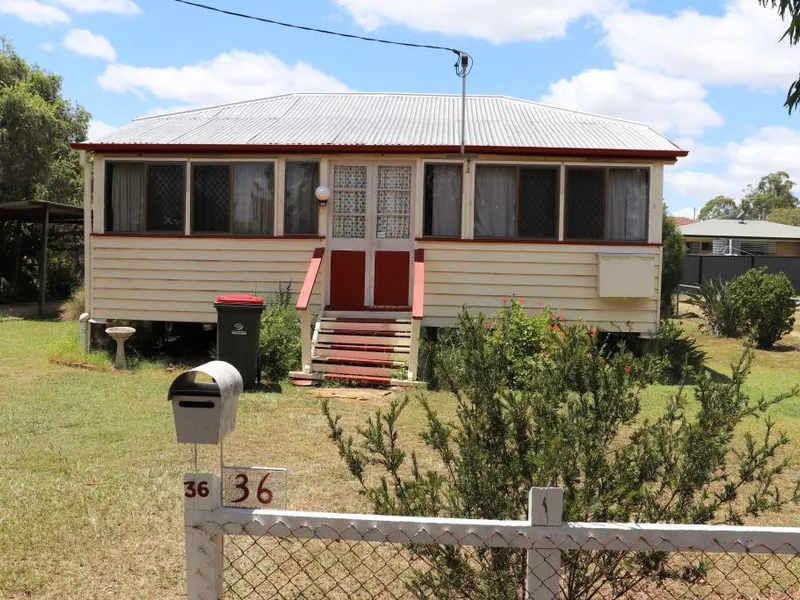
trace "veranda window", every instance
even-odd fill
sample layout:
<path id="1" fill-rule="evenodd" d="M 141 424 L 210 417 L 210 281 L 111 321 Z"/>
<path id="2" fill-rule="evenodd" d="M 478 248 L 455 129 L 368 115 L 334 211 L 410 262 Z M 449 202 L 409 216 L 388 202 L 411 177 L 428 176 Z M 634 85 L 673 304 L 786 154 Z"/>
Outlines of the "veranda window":
<path id="1" fill-rule="evenodd" d="M 183 228 L 183 208 L 185 184 L 184 180 L 185 170 L 182 164 L 107 162 L 106 181 L 106 230 L 112 232 L 142 233 L 146 231 L 159 232 L 181 232 Z"/>
<path id="2" fill-rule="evenodd" d="M 284 223 L 284 233 L 289 235 L 294 234 L 318 234 L 318 212 L 315 191 L 319 184 L 319 162 L 286 161 L 285 170 Z"/>
<path id="3" fill-rule="evenodd" d="M 566 211 L 565 238 L 572 239 L 630 241 L 646 241 L 648 235 L 649 168 L 576 168 L 566 169 Z"/>
<path id="4" fill-rule="evenodd" d="M 527 167 L 479 165 L 476 170 L 475 197 L 475 238 L 508 238 L 553 239 L 557 237 L 558 189 L 559 169 L 555 167 Z"/>
<path id="5" fill-rule="evenodd" d="M 200 233 L 221 233 L 269 235 L 273 233 L 274 185 L 274 163 L 269 163 L 257 164 L 211 165 L 193 164 L 192 216 L 193 231 Z"/>
<path id="6" fill-rule="evenodd" d="M 455 164 L 425 164 L 425 175 L 423 234 L 427 236 L 440 237 L 461 237 L 462 194 L 463 178 L 461 165 Z"/>

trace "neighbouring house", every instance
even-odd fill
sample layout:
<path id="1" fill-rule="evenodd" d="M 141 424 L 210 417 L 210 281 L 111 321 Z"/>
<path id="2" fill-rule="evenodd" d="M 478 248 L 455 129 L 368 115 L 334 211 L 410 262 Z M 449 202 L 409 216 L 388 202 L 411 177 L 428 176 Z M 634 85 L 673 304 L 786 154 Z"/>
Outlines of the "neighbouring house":
<path id="1" fill-rule="evenodd" d="M 680 227 L 689 254 L 700 255 L 788 256 L 800 256 L 800 227 L 758 220 L 743 220 L 731 218 L 699 221 Z"/>
<path id="2" fill-rule="evenodd" d="M 490 312 L 511 296 L 523 298 L 530 309 L 550 304 L 572 322 L 580 320 L 599 327 L 652 336 L 659 322 L 663 169 L 687 153 L 646 125 L 497 96 L 467 97 L 465 149 L 461 147 L 461 97 L 438 95 L 353 93 L 349 94 L 294 94 L 139 119 L 100 139 L 73 145 L 85 161 L 87 308 L 93 318 L 214 323 L 213 300 L 219 293 L 257 293 L 265 295 L 292 281 L 304 325 L 302 380 L 344 376 L 380 381 L 415 378 L 420 328 L 453 326 L 463 305 Z"/>
<path id="3" fill-rule="evenodd" d="M 672 219 L 678 227 L 690 224 L 695 222 L 695 220 L 691 218 L 687 217 L 677 216 L 671 216 Z"/>

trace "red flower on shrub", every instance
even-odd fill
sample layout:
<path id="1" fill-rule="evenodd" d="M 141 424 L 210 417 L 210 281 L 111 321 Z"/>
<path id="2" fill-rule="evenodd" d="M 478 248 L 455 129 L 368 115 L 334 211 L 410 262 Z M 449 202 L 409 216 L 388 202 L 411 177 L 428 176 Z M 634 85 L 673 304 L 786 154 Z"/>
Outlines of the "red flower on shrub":
<path id="1" fill-rule="evenodd" d="M 592 328 L 589 333 L 590 333 L 591 336 L 596 336 L 597 334 L 597 330 L 596 328 Z"/>
<path id="2" fill-rule="evenodd" d="M 509 302 L 509 299 L 507 298 L 502 298 L 503 305 L 504 304 L 505 304 Z"/>
<path id="3" fill-rule="evenodd" d="M 520 298 L 519 298 L 516 300 L 520 303 L 519 304 L 524 306 L 524 299 Z"/>
<path id="4" fill-rule="evenodd" d="M 627 366 L 627 364 L 624 368 L 624 370 L 626 374 L 630 374 L 632 370 L 631 366 Z"/>
<path id="5" fill-rule="evenodd" d="M 566 333 L 562 330 L 561 332 L 560 330 L 560 334 L 562 337 L 566 337 Z"/>
<path id="6" fill-rule="evenodd" d="M 491 328 L 492 327 L 492 323 L 493 322 L 489 321 L 488 320 L 486 324 L 487 328 Z"/>

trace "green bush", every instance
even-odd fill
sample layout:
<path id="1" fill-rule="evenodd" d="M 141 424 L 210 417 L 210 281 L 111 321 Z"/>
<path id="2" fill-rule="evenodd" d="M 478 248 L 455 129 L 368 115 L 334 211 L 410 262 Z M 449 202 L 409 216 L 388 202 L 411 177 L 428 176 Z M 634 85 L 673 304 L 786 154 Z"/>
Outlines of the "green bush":
<path id="1" fill-rule="evenodd" d="M 705 367 L 706 354 L 698 345 L 695 340 L 685 335 L 683 329 L 672 320 L 663 320 L 660 325 L 658 338 L 660 355 L 665 359 L 666 364 L 664 370 L 662 382 L 672 384 L 682 382 L 688 377 L 698 373 Z"/>
<path id="2" fill-rule="evenodd" d="M 740 315 L 737 306 L 732 297 L 729 284 L 720 278 L 712 278 L 701 285 L 700 289 L 689 294 L 690 302 L 702 311 L 703 324 L 701 328 L 709 333 L 721 337 L 729 337 L 734 338 L 740 336 Z"/>
<path id="3" fill-rule="evenodd" d="M 661 317 L 668 317 L 675 310 L 671 300 L 683 277 L 684 263 L 686 252 L 686 247 L 680 230 L 674 219 L 667 214 L 667 208 L 664 203 L 662 219 L 662 232 L 663 254 L 661 276 Z"/>
<path id="4" fill-rule="evenodd" d="M 289 372 L 300 368 L 302 355 L 300 316 L 294 305 L 290 283 L 284 288 L 280 288 L 269 301 L 267 307 L 261 316 L 260 347 L 260 356 L 262 373 L 267 380 L 273 382 L 278 382 L 286 378 Z"/>
<path id="5" fill-rule="evenodd" d="M 526 520 L 528 492 L 531 486 L 558 486 L 564 490 L 563 520 L 588 522 L 735 523 L 776 510 L 798 499 L 798 492 L 783 494 L 775 480 L 791 466 L 783 456 L 790 441 L 765 416 L 772 406 L 798 394 L 797 388 L 771 398 L 744 394 L 752 357 L 748 351 L 733 368 L 730 380 L 716 380 L 703 371 L 692 388 L 681 388 L 666 399 L 660 413 L 645 419 L 641 413 L 642 391 L 658 377 L 663 360 L 651 355 L 640 358 L 623 349 L 606 356 L 597 335 L 579 325 L 564 328 L 533 368 L 530 390 L 515 391 L 503 386 L 507 369 L 485 317 L 461 312 L 459 353 L 468 359 L 456 372 L 442 371 L 442 384 L 455 396 L 456 414 L 440 414 L 435 400 L 419 395 L 426 421 L 420 439 L 437 460 L 419 461 L 406 435 L 402 412 L 411 399 L 395 399 L 348 434 L 328 403 L 322 402 L 330 436 L 363 495 L 378 514 L 481 519 Z M 525 552 L 508 548 L 469 549 L 432 544 L 415 546 L 413 552 L 436 567 L 436 577 L 422 572 L 409 573 L 409 586 L 419 598 L 518 598 L 525 581 Z M 687 557 L 653 552 L 625 553 L 602 551 L 562 553 L 561 571 L 567 600 L 588 600 L 607 588 L 621 598 L 645 580 L 650 589 L 688 574 Z M 702 558 L 694 558 L 689 567 L 702 568 Z M 739 425 L 746 420 L 749 424 L 745 432 Z"/>
<path id="6" fill-rule="evenodd" d="M 783 273 L 775 274 L 768 273 L 765 266 L 749 270 L 743 275 L 733 280 L 730 285 L 730 294 L 737 311 L 741 318 L 741 331 L 745 334 L 760 348 L 770 348 L 784 335 L 792 330 L 795 320 L 795 305 L 792 299 L 795 292 L 789 279 Z"/>
<path id="7" fill-rule="evenodd" d="M 59 307 L 59 316 L 61 320 L 68 321 L 72 321 L 77 320 L 84 311 L 85 313 L 85 287 L 82 285 L 74 290 L 70 297 Z"/>
<path id="8" fill-rule="evenodd" d="M 4 278 L 0 275 L 0 304 L 5 303 L 11 302 L 12 298 L 12 289 L 10 283 Z"/>
<path id="9" fill-rule="evenodd" d="M 82 281 L 81 265 L 73 259 L 65 252 L 52 252 L 48 258 L 47 283 L 47 298 L 60 299 L 68 298 L 76 288 L 80 286 Z"/>

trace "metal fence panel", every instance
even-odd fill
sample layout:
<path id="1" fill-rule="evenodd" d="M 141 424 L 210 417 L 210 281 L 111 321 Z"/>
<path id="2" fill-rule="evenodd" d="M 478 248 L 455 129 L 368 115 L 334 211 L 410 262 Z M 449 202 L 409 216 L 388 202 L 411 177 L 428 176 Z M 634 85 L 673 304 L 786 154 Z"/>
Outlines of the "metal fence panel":
<path id="1" fill-rule="evenodd" d="M 755 257 L 755 267 L 766 266 L 771 273 L 778 273 L 783 272 L 790 280 L 796 292 L 800 290 L 800 257 Z"/>
<path id="2" fill-rule="evenodd" d="M 687 255 L 684 260 L 684 275 L 681 283 L 685 285 L 700 285 L 715 277 L 728 281 L 742 275 L 752 268 L 766 266 L 771 273 L 784 273 L 790 280 L 795 290 L 800 292 L 800 257 L 750 256 Z"/>

